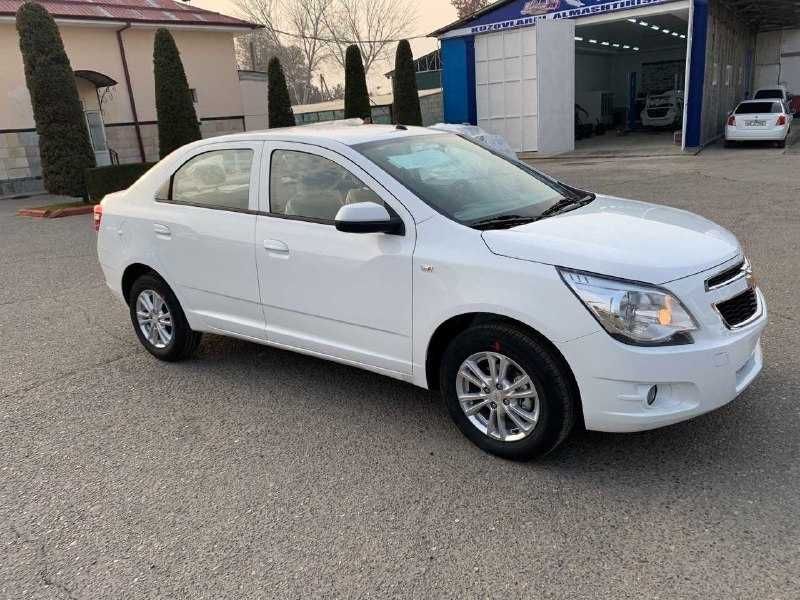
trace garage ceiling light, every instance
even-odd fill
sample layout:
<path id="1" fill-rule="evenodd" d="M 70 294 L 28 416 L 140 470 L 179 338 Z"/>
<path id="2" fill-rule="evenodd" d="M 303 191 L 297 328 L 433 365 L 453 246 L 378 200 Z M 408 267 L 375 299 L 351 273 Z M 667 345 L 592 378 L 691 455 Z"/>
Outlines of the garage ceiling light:
<path id="1" fill-rule="evenodd" d="M 628 18 L 630 19 L 626 19 L 630 22 L 633 23 L 637 23 L 637 20 L 632 18 Z"/>
<path id="2" fill-rule="evenodd" d="M 651 25 L 651 29 L 656 30 L 656 31 L 660 30 L 660 27 L 657 25 Z"/>
<path id="3" fill-rule="evenodd" d="M 575 36 L 575 38 L 573 38 L 577 41 L 583 41 L 584 39 L 583 37 Z M 677 35 L 676 33 L 675 35 Z"/>
<path id="4" fill-rule="evenodd" d="M 596 44 L 598 43 L 597 40 L 593 39 L 588 39 L 589 43 Z"/>
<path id="5" fill-rule="evenodd" d="M 645 21 L 639 21 L 639 25 L 647 27 L 648 26 L 650 25 Z"/>
<path id="6" fill-rule="evenodd" d="M 686 36 L 682 34 L 678 37 L 680 37 L 680 39 L 686 39 Z"/>
<path id="7" fill-rule="evenodd" d="M 621 45 L 617 43 L 613 43 L 612 46 L 616 48 L 619 48 L 620 46 Z"/>
<path id="8" fill-rule="evenodd" d="M 635 51 L 639 51 L 639 47 L 634 46 L 633 49 Z"/>
<path id="9" fill-rule="evenodd" d="M 605 46 L 609 46 L 611 44 L 607 41 L 603 41 L 602 43 L 601 41 L 601 45 Z"/>
<path id="10" fill-rule="evenodd" d="M 666 34 L 670 34 L 670 30 L 666 29 L 661 29 L 662 32 Z"/>
<path id="11" fill-rule="evenodd" d="M 622 48 L 625 49 L 630 49 L 630 46 L 628 45 L 623 45 Z"/>
<path id="12" fill-rule="evenodd" d="M 678 34 L 680 33 L 672 31 L 671 35 L 676 37 L 680 35 Z"/>

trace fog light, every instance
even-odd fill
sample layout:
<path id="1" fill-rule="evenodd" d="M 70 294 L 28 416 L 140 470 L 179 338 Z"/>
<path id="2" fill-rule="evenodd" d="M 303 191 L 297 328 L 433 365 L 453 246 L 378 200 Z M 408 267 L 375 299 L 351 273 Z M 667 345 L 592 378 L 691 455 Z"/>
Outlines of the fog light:
<path id="1" fill-rule="evenodd" d="M 646 399 L 647 405 L 650 406 L 655 402 L 657 396 L 658 390 L 657 385 L 653 385 L 648 391 Z"/>

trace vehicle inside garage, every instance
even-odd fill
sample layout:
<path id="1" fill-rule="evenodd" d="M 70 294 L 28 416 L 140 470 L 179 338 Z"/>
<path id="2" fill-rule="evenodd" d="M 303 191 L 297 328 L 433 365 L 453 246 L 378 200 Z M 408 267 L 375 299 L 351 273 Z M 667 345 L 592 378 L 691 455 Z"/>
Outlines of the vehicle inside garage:
<path id="1" fill-rule="evenodd" d="M 610 22 L 577 24 L 575 36 L 575 153 L 601 154 L 610 153 L 669 154 L 681 152 L 680 138 L 683 121 L 689 11 L 684 9 L 638 17 L 631 16 Z"/>

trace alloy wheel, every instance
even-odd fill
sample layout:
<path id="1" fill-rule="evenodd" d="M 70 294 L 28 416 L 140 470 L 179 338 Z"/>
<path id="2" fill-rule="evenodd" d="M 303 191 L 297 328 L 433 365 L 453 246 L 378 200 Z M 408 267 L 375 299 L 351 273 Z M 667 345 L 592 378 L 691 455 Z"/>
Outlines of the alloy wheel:
<path id="1" fill-rule="evenodd" d="M 484 351 L 471 355 L 461 364 L 456 377 L 456 391 L 460 406 L 474 427 L 489 437 L 505 442 L 517 441 L 525 438 L 533 432 L 539 419 L 540 407 L 539 395 L 532 379 L 515 361 L 500 353 Z"/>
<path id="2" fill-rule="evenodd" d="M 163 349 L 172 341 L 174 331 L 172 315 L 163 297 L 157 292 L 151 289 L 146 289 L 139 293 L 136 302 L 136 312 L 137 320 L 140 330 L 147 342 L 156 348 Z"/>

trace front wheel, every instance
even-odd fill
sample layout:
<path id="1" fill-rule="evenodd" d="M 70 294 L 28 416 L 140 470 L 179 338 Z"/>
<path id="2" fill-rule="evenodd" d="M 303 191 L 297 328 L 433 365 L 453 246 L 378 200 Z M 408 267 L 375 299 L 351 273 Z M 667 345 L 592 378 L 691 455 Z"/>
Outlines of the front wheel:
<path id="1" fill-rule="evenodd" d="M 440 384 L 449 413 L 461 431 L 480 448 L 502 457 L 518 460 L 528 460 L 547 453 L 557 447 L 569 434 L 576 420 L 579 400 L 574 392 L 570 376 L 550 349 L 537 339 L 522 330 L 504 324 L 490 323 L 473 327 L 459 334 L 450 344 L 443 359 L 440 371 Z"/>
<path id="2" fill-rule="evenodd" d="M 165 361 L 177 361 L 187 358 L 193 354 L 200 342 L 201 334 L 192 330 L 175 295 L 163 279 L 153 274 L 147 274 L 138 278 L 131 288 L 128 300 L 132 324 L 139 340 L 146 350 L 156 357 Z"/>

